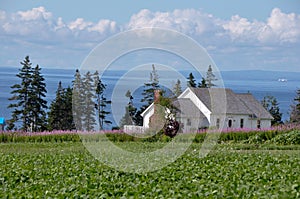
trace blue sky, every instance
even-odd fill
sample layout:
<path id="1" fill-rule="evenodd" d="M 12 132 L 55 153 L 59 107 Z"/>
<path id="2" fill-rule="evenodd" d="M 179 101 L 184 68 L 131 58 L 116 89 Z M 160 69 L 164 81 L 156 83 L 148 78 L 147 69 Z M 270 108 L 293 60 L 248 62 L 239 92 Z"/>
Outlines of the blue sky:
<path id="1" fill-rule="evenodd" d="M 218 0 L 206 1 L 192 0 L 188 1 L 176 0 L 167 0 L 163 1 L 155 0 L 148 1 L 134 0 L 114 0 L 106 1 L 96 0 L 76 1 L 66 0 L 62 1 L 54 0 L 44 0 L 40 1 L 34 0 L 19 1 L 15 0 L 0 0 L 0 54 L 0 66 L 18 66 L 20 61 L 28 54 L 34 63 L 38 63 L 44 67 L 50 67 L 71 68 L 78 67 L 91 50 L 98 44 L 108 38 L 123 31 L 136 28 L 151 27 L 158 27 L 176 30 L 194 39 L 205 48 L 221 70 L 245 70 L 249 69 L 295 71 L 300 72 L 300 1 L 294 0 L 274 0 L 258 1 Z"/>

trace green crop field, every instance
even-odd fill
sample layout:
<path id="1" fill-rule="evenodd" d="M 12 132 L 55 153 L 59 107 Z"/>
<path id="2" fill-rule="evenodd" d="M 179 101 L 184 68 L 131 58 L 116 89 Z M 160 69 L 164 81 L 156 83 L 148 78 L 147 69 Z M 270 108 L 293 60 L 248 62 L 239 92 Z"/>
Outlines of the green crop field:
<path id="1" fill-rule="evenodd" d="M 169 165 L 160 170 L 148 173 L 141 174 L 121 172 L 109 167 L 92 157 L 80 142 L 69 142 L 67 143 L 10 143 L 0 144 L 0 198 L 300 198 L 300 153 L 298 145 L 288 148 L 280 148 L 252 150 L 250 145 L 242 145 L 228 144 L 218 145 L 207 157 L 199 158 L 199 143 L 192 144 L 185 154 Z M 137 142 L 117 143 L 127 150 L 141 148 Z M 145 148 L 152 148 L 158 143 L 141 143 Z"/>

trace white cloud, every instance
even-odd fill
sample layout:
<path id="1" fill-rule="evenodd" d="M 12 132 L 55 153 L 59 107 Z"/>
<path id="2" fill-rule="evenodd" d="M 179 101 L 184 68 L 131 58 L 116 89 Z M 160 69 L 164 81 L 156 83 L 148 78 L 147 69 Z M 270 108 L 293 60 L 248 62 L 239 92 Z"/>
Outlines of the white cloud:
<path id="1" fill-rule="evenodd" d="M 250 42 L 256 41 L 257 42 L 273 44 L 289 42 L 288 43 L 300 42 L 300 16 L 294 13 L 286 14 L 282 12 L 279 8 L 274 8 L 271 13 L 270 17 L 264 22 L 254 21 L 252 22 L 245 18 L 241 18 L 241 17 L 237 15 L 232 17 L 230 21 L 224 22 L 223 26 L 224 30 L 228 31 L 228 33 L 233 40 L 247 41 Z"/>
<path id="2" fill-rule="evenodd" d="M 77 18 L 76 20 L 71 22 L 72 23 L 69 23 L 68 27 L 72 30 L 83 30 L 92 25 L 94 23 L 90 22 L 87 22 L 83 20 L 85 19 L 81 18 Z"/>
<path id="3" fill-rule="evenodd" d="M 44 7 L 40 7 L 25 11 L 20 11 L 16 13 L 11 13 L 8 17 L 4 11 L 0 11 L 0 19 L 1 25 L 4 30 L 4 34 L 10 35 L 21 36 L 26 36 L 30 39 L 44 39 L 59 40 L 62 35 L 64 40 L 68 34 L 68 39 L 71 40 L 79 37 L 83 34 L 88 37 L 85 32 L 96 32 L 100 38 L 106 37 L 119 30 L 116 22 L 109 20 L 101 20 L 97 23 L 86 21 L 82 18 L 78 18 L 75 20 L 68 23 L 65 23 L 62 17 L 54 18 L 52 13 L 47 11 Z M 93 39 L 98 40 L 93 33 Z"/>
<path id="4" fill-rule="evenodd" d="M 192 9 L 178 10 L 178 9 L 171 12 L 152 12 L 146 9 L 145 9 L 132 16 L 127 26 L 128 29 L 148 27 L 156 27 L 174 29 L 183 33 L 194 35 L 200 35 L 206 32 L 210 32 L 214 31 L 218 28 L 217 24 L 218 20 L 211 15 L 204 13 L 199 10 Z"/>
<path id="5" fill-rule="evenodd" d="M 100 42 L 112 35 L 123 30 L 148 27 L 158 27 L 172 29 L 188 35 L 197 41 L 209 50 L 220 63 L 234 64 L 242 62 L 246 64 L 251 58 L 254 53 L 259 51 L 261 57 L 256 62 L 269 63 L 266 57 L 277 58 L 271 54 L 275 52 L 288 51 L 286 60 L 292 60 L 294 64 L 300 62 L 298 57 L 291 57 L 300 52 L 299 46 L 300 40 L 300 15 L 293 13 L 285 13 L 275 7 L 265 21 L 251 20 L 244 18 L 239 15 L 232 16 L 229 20 L 221 19 L 197 9 L 187 9 L 181 10 L 177 9 L 170 12 L 155 12 L 145 9 L 133 15 L 127 23 L 121 25 L 112 20 L 106 19 L 101 19 L 96 22 L 88 21 L 83 18 L 79 18 L 67 22 L 61 17 L 56 17 L 50 12 L 43 7 L 37 7 L 30 10 L 13 13 L 9 13 L 0 10 L 0 46 L 11 51 L 2 51 L 1 58 L 5 53 L 8 57 L 21 49 L 25 51 L 31 51 L 41 54 L 46 50 L 45 59 L 49 59 L 49 63 L 53 62 L 52 58 L 48 58 L 49 49 L 54 49 L 50 52 L 54 55 L 57 53 L 66 60 L 66 63 L 72 61 L 81 62 L 74 59 L 74 53 L 79 60 L 79 51 L 84 56 L 94 47 Z M 288 50 L 291 45 L 295 46 L 293 52 Z M 235 56 L 236 58 L 230 58 L 225 56 Z M 240 59 L 235 63 L 232 60 Z M 30 52 L 24 52 L 25 55 Z"/>
<path id="6" fill-rule="evenodd" d="M 16 13 L 20 16 L 21 21 L 22 20 L 27 21 L 39 20 L 41 19 L 43 20 L 47 20 L 52 18 L 52 13 L 45 11 L 47 10 L 43 7 L 39 7 L 37 8 L 33 8 L 32 10 L 24 11 L 20 11 Z"/>
<path id="7" fill-rule="evenodd" d="M 116 32 L 118 29 L 117 25 L 115 21 L 105 20 L 101 20 L 96 24 L 95 24 L 91 27 L 88 28 L 89 31 L 95 31 L 101 33 L 111 32 L 112 33 Z"/>
<path id="8" fill-rule="evenodd" d="M 294 42 L 299 41 L 300 37 L 300 15 L 296 15 L 295 13 L 286 14 L 282 12 L 281 11 L 280 9 L 276 8 L 274 8 L 271 13 L 271 15 L 268 19 L 267 22 L 267 26 L 271 28 L 267 29 L 270 31 L 280 39 L 280 41 L 287 42 Z"/>

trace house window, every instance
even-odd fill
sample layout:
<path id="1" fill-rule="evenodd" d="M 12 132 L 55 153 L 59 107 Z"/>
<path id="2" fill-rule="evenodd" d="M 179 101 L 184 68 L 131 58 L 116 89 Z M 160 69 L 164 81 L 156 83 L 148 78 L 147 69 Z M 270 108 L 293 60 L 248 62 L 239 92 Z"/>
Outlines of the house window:
<path id="1" fill-rule="evenodd" d="M 216 122 L 216 126 L 219 130 L 220 126 L 220 120 L 221 119 L 217 118 Z"/>
<path id="2" fill-rule="evenodd" d="M 243 128 L 244 126 L 244 119 L 240 119 L 240 128 Z"/>
<path id="3" fill-rule="evenodd" d="M 191 121 L 188 117 L 187 122 L 187 126 L 191 126 Z"/>
<path id="4" fill-rule="evenodd" d="M 257 120 L 257 128 L 261 128 L 261 121 L 259 120 Z"/>
<path id="5" fill-rule="evenodd" d="M 228 127 L 231 128 L 232 126 L 232 120 L 230 118 L 228 121 Z"/>

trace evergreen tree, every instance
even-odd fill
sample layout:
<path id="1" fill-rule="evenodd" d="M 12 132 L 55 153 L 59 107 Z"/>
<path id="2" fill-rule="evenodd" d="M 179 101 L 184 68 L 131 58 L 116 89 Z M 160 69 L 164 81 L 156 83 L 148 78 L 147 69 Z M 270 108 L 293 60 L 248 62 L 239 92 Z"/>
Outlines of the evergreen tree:
<path id="1" fill-rule="evenodd" d="M 271 122 L 272 125 L 277 125 L 282 123 L 282 113 L 281 113 L 279 108 L 279 104 L 274 96 L 265 96 L 261 102 L 261 103 L 266 110 L 272 115 L 273 119 Z"/>
<path id="2" fill-rule="evenodd" d="M 292 110 L 290 116 L 290 121 L 291 123 L 295 123 L 299 124 L 300 122 L 300 89 L 298 89 L 296 93 L 296 97 L 294 99 L 294 103 L 291 107 Z"/>
<path id="3" fill-rule="evenodd" d="M 188 79 L 187 86 L 190 87 L 195 88 L 196 86 L 196 82 L 194 77 L 192 73 L 190 73 L 188 78 L 186 79 Z"/>
<path id="4" fill-rule="evenodd" d="M 22 68 L 18 70 L 20 71 L 16 76 L 21 79 L 21 83 L 20 84 L 16 84 L 11 87 L 14 90 L 10 93 L 14 95 L 8 100 L 15 101 L 17 101 L 16 102 L 9 105 L 8 108 L 15 108 L 12 112 L 12 117 L 9 121 L 8 131 L 9 130 L 16 129 L 15 123 L 19 120 L 23 121 L 22 122 L 22 125 L 21 130 L 25 131 L 29 131 L 30 129 L 30 121 L 29 116 L 30 112 L 29 107 L 29 91 L 32 79 L 32 64 L 30 61 L 29 56 L 26 56 L 24 61 L 22 63 L 21 61 Z"/>
<path id="5" fill-rule="evenodd" d="M 200 83 L 198 85 L 199 88 L 208 88 L 205 78 L 202 77 L 202 79 Z"/>
<path id="6" fill-rule="evenodd" d="M 130 90 L 128 90 L 125 96 L 128 97 L 129 101 L 128 106 L 129 117 L 130 116 L 132 122 L 130 123 L 134 124 L 134 122 L 133 118 L 136 112 L 137 108 L 134 106 L 133 101 L 134 98 L 133 97 L 131 94 Z"/>
<path id="7" fill-rule="evenodd" d="M 56 97 L 52 102 L 50 106 L 50 111 L 48 114 L 48 130 L 52 131 L 53 130 L 73 130 L 75 129 L 75 125 L 73 120 L 72 105 L 72 89 L 69 87 L 66 89 L 63 88 L 61 83 L 60 81 L 56 92 Z"/>
<path id="8" fill-rule="evenodd" d="M 23 62 L 21 62 L 22 68 L 18 71 L 20 71 L 16 76 L 21 79 L 21 84 L 16 84 L 11 87 L 14 90 L 10 93 L 14 95 L 8 99 L 16 102 L 11 104 L 7 108 L 13 108 L 12 117 L 9 121 L 8 130 L 16 129 L 15 123 L 21 119 L 22 125 L 21 130 L 26 131 L 41 131 L 45 130 L 45 125 L 46 114 L 45 110 L 47 107 L 47 103 L 44 99 L 46 91 L 46 84 L 44 83 L 44 79 L 40 72 L 40 69 L 38 65 L 34 68 L 32 68 L 32 64 L 30 61 L 29 56 L 26 56 Z"/>
<path id="9" fill-rule="evenodd" d="M 47 91 L 44 77 L 41 74 L 41 69 L 38 64 L 34 69 L 33 72 L 30 92 L 29 100 L 30 106 L 31 112 L 30 110 L 31 126 L 31 130 L 35 132 L 39 131 L 43 131 L 46 130 L 46 113 L 45 109 L 47 109 L 47 101 L 44 99 L 46 96 Z"/>
<path id="10" fill-rule="evenodd" d="M 72 99 L 73 91 L 71 87 L 69 86 L 65 89 L 64 90 L 64 95 L 63 97 L 65 106 L 64 113 L 64 126 L 63 130 L 72 130 L 76 129 L 73 118 L 72 105 Z"/>
<path id="11" fill-rule="evenodd" d="M 64 92 L 61 81 L 60 80 L 56 93 L 56 97 L 52 102 L 50 106 L 50 110 L 48 114 L 48 130 L 52 131 L 53 130 L 64 130 L 64 104 L 65 106 L 64 97 Z"/>
<path id="12" fill-rule="evenodd" d="M 110 103 L 111 105 L 111 101 L 106 98 L 104 94 L 105 88 L 106 90 L 106 85 L 103 83 L 102 82 L 99 76 L 99 74 L 97 70 L 94 74 L 94 80 L 96 91 L 95 89 L 96 96 L 96 100 L 95 107 L 97 112 L 98 122 L 100 130 L 102 130 L 104 129 L 104 125 L 112 124 L 113 123 L 109 120 L 107 120 L 107 115 L 111 114 L 109 113 L 111 112 L 107 111 L 107 107 Z"/>
<path id="13" fill-rule="evenodd" d="M 206 74 L 206 78 L 205 80 L 208 88 L 210 88 L 216 86 L 213 82 L 217 80 L 217 79 L 214 74 L 212 68 L 210 64 Z"/>
<path id="14" fill-rule="evenodd" d="M 143 104 L 140 109 L 135 114 L 134 119 L 134 123 L 137 125 L 142 126 L 143 124 L 143 119 L 141 115 L 140 115 L 154 100 L 154 90 L 158 89 L 159 87 L 159 78 L 158 73 L 154 65 L 152 65 L 152 70 L 150 73 L 150 77 L 148 82 L 144 83 L 144 88 L 142 93 L 143 99 L 141 99 L 141 101 Z"/>
<path id="15" fill-rule="evenodd" d="M 181 83 L 182 82 L 178 79 L 176 83 L 173 88 L 173 92 L 176 97 L 178 97 L 182 92 Z"/>
<path id="16" fill-rule="evenodd" d="M 74 77 L 73 86 L 72 105 L 72 109 L 74 122 L 77 130 L 81 130 L 83 129 L 82 120 L 83 119 L 84 97 L 83 85 L 82 82 L 81 75 L 78 69 L 77 69 L 75 74 Z"/>
<path id="17" fill-rule="evenodd" d="M 125 95 L 129 100 L 129 101 L 126 107 L 125 108 L 125 113 L 121 120 L 120 121 L 120 127 L 123 128 L 125 124 L 126 125 L 132 125 L 134 124 L 134 120 L 133 118 L 135 114 L 137 109 L 134 107 L 133 102 L 133 98 L 131 94 L 130 90 L 128 90 Z"/>
<path id="18" fill-rule="evenodd" d="M 159 77 L 154 65 L 152 65 L 152 71 L 150 73 L 150 77 L 149 82 L 144 83 L 144 89 L 142 93 L 143 97 L 144 98 L 140 101 L 144 104 L 142 108 L 143 109 L 145 110 L 154 100 L 154 90 L 158 89 L 159 87 Z"/>
<path id="19" fill-rule="evenodd" d="M 91 73 L 88 71 L 85 75 L 83 79 L 83 87 L 84 99 L 83 108 L 84 112 L 83 117 L 83 129 L 89 131 L 95 130 L 94 129 L 95 124 L 96 126 L 95 113 L 95 101 L 94 103 L 95 95 L 95 87 Z"/>

